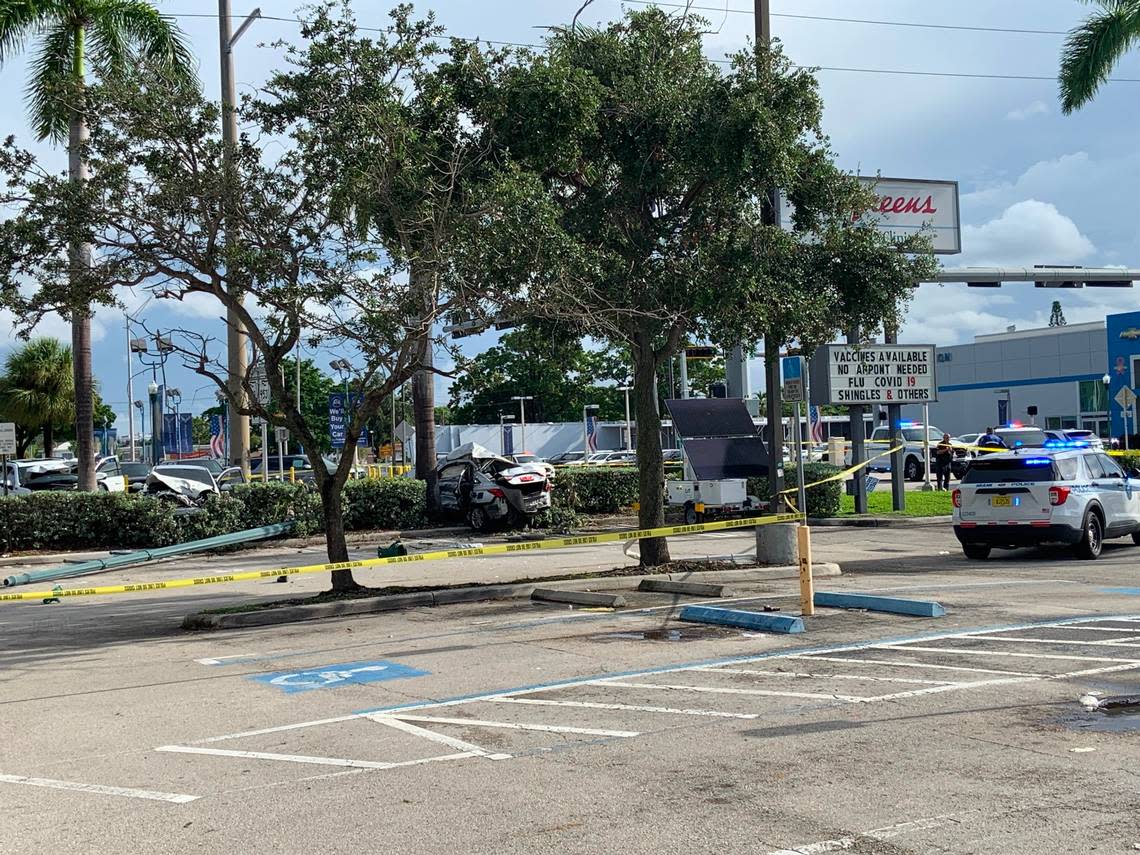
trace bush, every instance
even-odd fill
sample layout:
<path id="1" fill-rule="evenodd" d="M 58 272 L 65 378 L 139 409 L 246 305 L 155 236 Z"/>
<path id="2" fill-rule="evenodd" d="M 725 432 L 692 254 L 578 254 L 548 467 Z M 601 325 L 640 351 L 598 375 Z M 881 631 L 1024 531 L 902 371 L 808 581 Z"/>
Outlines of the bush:
<path id="1" fill-rule="evenodd" d="M 428 524 L 426 512 L 426 487 L 425 482 L 409 478 L 385 478 L 348 481 L 344 489 L 345 505 L 345 530 L 382 529 L 401 529 L 422 528 Z"/>
<path id="2" fill-rule="evenodd" d="M 843 482 L 836 480 L 807 489 L 807 515 L 814 518 L 833 517 L 839 513 Z M 803 468 L 808 485 L 840 473 L 841 469 L 826 463 L 805 463 Z M 748 478 L 748 494 L 767 502 L 769 498 L 768 479 L 764 478 Z M 785 489 L 798 486 L 799 469 L 788 466 L 785 470 Z M 796 501 L 796 494 L 788 494 L 794 504 Z"/>
<path id="3" fill-rule="evenodd" d="M 1113 458 L 1126 472 L 1133 468 L 1140 469 L 1140 451 L 1132 451 L 1113 456 Z"/>
<path id="4" fill-rule="evenodd" d="M 228 494 L 242 503 L 243 508 L 237 530 L 247 529 L 269 525 L 291 519 L 295 521 L 293 536 L 307 536 L 324 530 L 319 494 L 302 482 L 294 483 L 272 482 L 261 483 L 255 482 L 237 486 Z"/>
<path id="5" fill-rule="evenodd" d="M 638 471 L 632 467 L 573 467 L 559 470 L 554 479 L 554 499 L 575 512 L 587 514 L 596 513 L 616 513 L 637 501 L 639 496 Z"/>
<path id="6" fill-rule="evenodd" d="M 126 494 L 54 492 L 45 492 L 0 500 L 0 541 L 6 550 L 104 548 L 113 546 L 127 548 L 161 546 L 177 542 L 179 538 L 179 527 L 171 506 L 151 498 L 131 496 Z"/>
<path id="7" fill-rule="evenodd" d="M 546 529 L 556 532 L 569 532 L 578 526 L 581 521 L 580 515 L 571 507 L 566 504 L 563 497 L 556 490 L 552 497 L 552 504 L 550 508 L 537 515 L 532 522 L 533 528 Z"/>

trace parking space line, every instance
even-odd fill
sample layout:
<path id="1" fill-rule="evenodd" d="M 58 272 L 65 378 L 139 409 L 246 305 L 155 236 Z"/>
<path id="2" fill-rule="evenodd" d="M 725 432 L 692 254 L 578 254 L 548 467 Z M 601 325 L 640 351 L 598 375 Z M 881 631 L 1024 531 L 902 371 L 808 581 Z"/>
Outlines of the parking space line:
<path id="1" fill-rule="evenodd" d="M 880 665 L 975 673 L 991 674 L 1009 676 L 1037 676 L 1026 672 L 1022 672 L 961 666 L 954 666 L 916 662 L 907 662 L 876 659 L 856 659 L 837 657 L 820 656 L 812 654 L 805 654 L 787 657 L 796 659 L 840 663 Z"/>
<path id="2" fill-rule="evenodd" d="M 1073 646 L 1121 647 L 1134 648 L 1140 648 L 1140 644 L 1134 644 L 1119 640 L 1102 640 L 1096 641 L 1065 639 L 1050 639 L 1010 636 L 999 636 L 977 635 L 970 638 L 1011 643 L 1022 643 L 1051 644 Z"/>
<path id="3" fill-rule="evenodd" d="M 14 775 L 0 774 L 0 783 L 4 783 L 115 796 L 168 802 L 178 804 L 182 804 L 197 800 L 199 796 L 184 794 L 76 782 Z"/>
<path id="4" fill-rule="evenodd" d="M 639 683 L 632 683 L 611 681 L 604 685 L 625 688 L 660 690 L 687 691 L 702 693 L 776 697 L 799 699 L 826 700 L 839 700 L 853 702 L 861 700 L 861 696 L 852 696 L 833 694 L 798 692 L 786 692 L 770 690 L 748 689 L 667 684 Z"/>
<path id="5" fill-rule="evenodd" d="M 1083 630 L 1103 632 L 1111 632 L 1136 634 L 1137 628 L 1105 627 L 1086 625 L 1060 625 L 1051 628 L 1061 630 L 1079 631 Z"/>
<path id="6" fill-rule="evenodd" d="M 554 725 L 515 723 L 455 718 L 443 718 L 409 715 L 391 716 L 402 721 L 406 721 L 498 729 L 513 729 L 517 730 L 621 738 L 630 738 L 640 736 L 640 731 L 605 730 Z"/>
<path id="7" fill-rule="evenodd" d="M 675 708 L 578 701 L 560 701 L 543 699 L 527 698 L 499 697 L 490 700 L 495 703 L 566 707 L 576 708 L 642 712 L 751 720 L 758 718 L 760 714 L 750 713 L 740 713 L 701 709 Z"/>
<path id="8" fill-rule="evenodd" d="M 1034 676 L 978 681 L 967 683 L 961 683 L 900 692 L 880 696 L 861 698 L 858 702 L 864 703 L 886 701 L 946 692 L 976 688 L 1034 682 L 1047 679 L 1049 675 Z"/>
<path id="9" fill-rule="evenodd" d="M 1041 654 L 988 650 L 916 646 L 905 644 L 896 645 L 876 645 L 874 649 L 882 649 L 947 654 L 1042 659 L 1075 660 L 1094 662 L 1116 662 L 1120 663 L 1133 662 L 1140 664 L 1140 660 L 1134 660 L 1115 657 L 1097 657 L 1063 654 Z"/>
<path id="10" fill-rule="evenodd" d="M 1061 679 L 1066 678 L 1118 672 L 1140 669 L 1140 662 L 1120 665 L 1081 670 L 1054 675 L 1048 675 L 1047 679 Z"/>
<path id="11" fill-rule="evenodd" d="M 463 752 L 408 761 L 394 762 L 370 761 L 302 755 L 295 755 L 266 752 L 208 748 L 193 746 L 170 745 L 156 748 L 159 752 L 184 753 L 238 758 L 266 760 L 318 765 L 347 767 L 363 769 L 388 769 L 444 760 L 461 759 L 476 756 L 474 752 Z"/>
<path id="12" fill-rule="evenodd" d="M 886 677 L 843 674 L 828 674 L 808 672 L 771 671 L 748 669 L 724 668 L 709 666 L 693 670 L 716 673 L 793 678 L 805 678 L 847 680 L 927 685 L 957 685 L 953 682 L 912 678 Z"/>
<path id="13" fill-rule="evenodd" d="M 503 753 L 490 752 L 478 746 L 453 737 L 426 729 L 390 716 L 376 714 L 365 716 L 370 720 L 406 733 L 454 748 L 462 752 L 466 752 L 492 760 L 499 760 L 510 759 L 512 755 Z"/>

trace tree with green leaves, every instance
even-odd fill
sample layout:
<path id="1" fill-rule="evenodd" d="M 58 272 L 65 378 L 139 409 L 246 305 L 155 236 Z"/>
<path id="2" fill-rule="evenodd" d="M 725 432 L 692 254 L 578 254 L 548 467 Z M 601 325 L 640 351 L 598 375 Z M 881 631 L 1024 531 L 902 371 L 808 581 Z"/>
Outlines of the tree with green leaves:
<path id="1" fill-rule="evenodd" d="M 154 72 L 172 75 L 187 83 L 193 80 L 195 62 L 178 28 L 146 1 L 136 0 L 12 0 L 0 4 L 0 66 L 32 39 L 37 39 L 40 45 L 32 61 L 27 96 L 33 127 L 38 138 L 67 143 L 69 180 L 76 187 L 85 181 L 89 170 L 83 150 L 88 136 L 88 113 L 85 95 L 88 66 L 100 79 L 114 79 L 143 59 Z M 66 275 L 67 288 L 60 292 L 57 310 L 71 320 L 75 401 L 74 416 L 77 437 L 78 487 L 82 490 L 95 490 L 94 401 L 91 342 L 91 303 L 107 296 L 91 292 L 85 272 L 91 263 L 91 244 L 80 239 L 75 225 L 60 272 Z"/>
<path id="2" fill-rule="evenodd" d="M 926 269 L 926 253 L 916 262 L 898 249 L 925 250 L 922 241 L 897 246 L 855 215 L 870 209 L 871 198 L 855 178 L 839 172 L 821 129 L 823 103 L 811 72 L 794 67 L 778 48 L 739 52 L 724 69 L 703 54 L 704 22 L 693 15 L 650 8 L 600 28 L 573 26 L 552 32 L 543 53 L 524 52 L 504 66 L 475 69 L 468 91 L 475 126 L 487 126 L 487 144 L 542 186 L 548 206 L 532 215 L 528 230 L 535 245 L 547 245 L 564 235 L 579 261 L 567 280 L 566 269 L 532 284 L 517 311 L 576 323 L 588 335 L 628 349 L 631 358 L 638 437 L 641 527 L 661 526 L 665 516 L 657 374 L 691 337 L 725 345 L 759 340 L 821 342 L 848 326 L 872 327 L 898 313 Z M 791 231 L 765 224 L 771 186 L 782 188 L 796 209 Z M 652 567 L 668 560 L 667 542 L 655 538 L 641 542 L 641 563 Z M 512 250 L 490 240 L 482 245 L 492 270 Z"/>
<path id="3" fill-rule="evenodd" d="M 0 380 L 0 418 L 14 422 L 17 430 L 17 457 L 24 457 L 37 437 L 42 435 L 45 457 L 53 454 L 57 426 L 68 422 L 73 414 L 74 394 L 71 350 L 55 338 L 34 338 L 8 354 Z"/>
<path id="4" fill-rule="evenodd" d="M 1096 10 L 1081 25 L 1070 32 L 1062 52 L 1059 80 L 1062 110 L 1066 114 L 1071 114 L 1091 101 L 1099 89 L 1107 80 L 1121 57 L 1135 46 L 1140 37 L 1140 0 L 1095 0 Z"/>

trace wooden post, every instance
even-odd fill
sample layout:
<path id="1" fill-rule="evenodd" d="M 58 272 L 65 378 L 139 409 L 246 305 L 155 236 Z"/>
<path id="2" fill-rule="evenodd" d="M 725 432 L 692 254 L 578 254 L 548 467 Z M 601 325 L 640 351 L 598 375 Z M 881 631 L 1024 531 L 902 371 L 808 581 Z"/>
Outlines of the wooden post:
<path id="1" fill-rule="evenodd" d="M 799 565 L 801 612 L 804 616 L 814 616 L 814 587 L 812 571 L 812 565 L 810 529 L 807 525 L 803 525 L 798 528 L 797 536 L 799 559 Z"/>

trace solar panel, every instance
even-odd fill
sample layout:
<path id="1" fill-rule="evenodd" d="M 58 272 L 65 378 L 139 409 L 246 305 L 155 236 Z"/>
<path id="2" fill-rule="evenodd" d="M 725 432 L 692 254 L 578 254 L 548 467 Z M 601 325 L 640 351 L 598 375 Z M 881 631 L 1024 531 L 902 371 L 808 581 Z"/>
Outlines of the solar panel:
<path id="1" fill-rule="evenodd" d="M 756 436 L 757 430 L 742 398 L 691 398 L 667 400 L 666 404 L 672 417 L 674 428 L 678 435 L 684 439 L 708 437 Z"/>
<path id="2" fill-rule="evenodd" d="M 765 477 L 768 473 L 768 452 L 760 436 L 746 437 L 721 437 L 685 440 L 684 452 L 695 477 L 699 480 L 718 480 L 732 478 Z"/>

